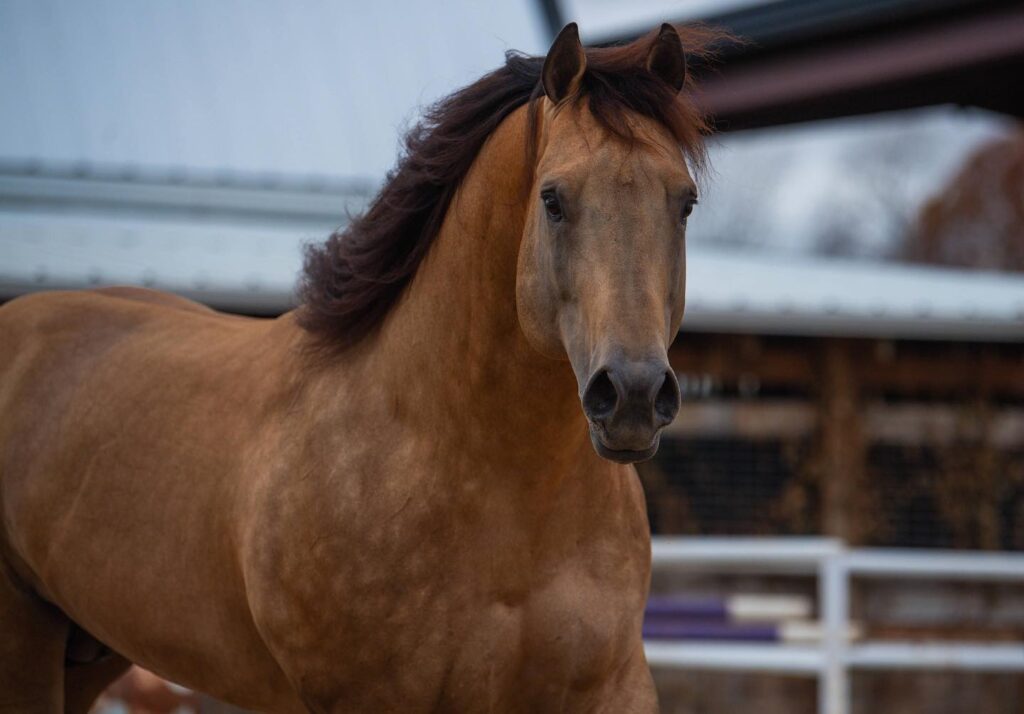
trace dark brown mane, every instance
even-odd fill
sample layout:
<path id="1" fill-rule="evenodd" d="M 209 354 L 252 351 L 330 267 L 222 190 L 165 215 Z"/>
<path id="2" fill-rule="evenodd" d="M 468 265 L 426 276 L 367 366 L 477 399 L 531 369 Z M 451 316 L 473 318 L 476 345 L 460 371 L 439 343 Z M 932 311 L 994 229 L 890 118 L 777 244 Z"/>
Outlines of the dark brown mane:
<path id="1" fill-rule="evenodd" d="M 447 208 L 486 139 L 510 113 L 527 103 L 533 103 L 544 93 L 540 81 L 544 58 L 508 52 L 505 65 L 433 105 L 404 139 L 404 151 L 367 211 L 319 245 L 307 247 L 299 294 L 302 304 L 298 319 L 319 346 L 342 348 L 355 344 L 381 323 L 415 273 L 441 227 Z M 643 67 L 655 32 L 628 44 L 587 50 L 587 66 L 578 100 L 586 99 L 592 115 L 609 130 L 629 141 L 633 139 L 627 113 L 633 111 L 658 121 L 671 131 L 692 165 L 699 171 L 704 165 L 703 135 L 709 130 L 705 118 L 692 101 L 691 78 L 678 94 Z M 688 58 L 705 58 L 722 34 L 704 27 L 680 27 L 681 40 Z M 533 147 L 524 147 L 530 156 Z"/>

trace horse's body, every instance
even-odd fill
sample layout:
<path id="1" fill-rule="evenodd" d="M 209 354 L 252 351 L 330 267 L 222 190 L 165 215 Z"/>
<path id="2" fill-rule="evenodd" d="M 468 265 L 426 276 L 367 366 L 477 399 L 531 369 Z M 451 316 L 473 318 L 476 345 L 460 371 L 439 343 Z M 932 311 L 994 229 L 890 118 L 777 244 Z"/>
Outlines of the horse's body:
<path id="1" fill-rule="evenodd" d="M 523 330 L 521 243 L 534 218 L 527 196 L 533 176 L 522 168 L 533 125 L 521 106 L 494 130 L 463 180 L 426 259 L 385 321 L 359 343 L 326 356 L 308 351 L 310 336 L 292 312 L 272 321 L 226 316 L 177 297 L 129 288 L 29 296 L 0 307 L 0 712 L 48 712 L 80 709 L 131 660 L 185 685 L 248 707 L 274 711 L 573 711 L 652 712 L 657 706 L 639 635 L 649 573 L 649 536 L 642 494 L 634 468 L 598 457 L 570 362 L 543 356 Z M 116 654 L 90 662 L 71 662 L 69 636 L 83 631 Z M 574 121 L 596 131 L 585 110 Z"/>

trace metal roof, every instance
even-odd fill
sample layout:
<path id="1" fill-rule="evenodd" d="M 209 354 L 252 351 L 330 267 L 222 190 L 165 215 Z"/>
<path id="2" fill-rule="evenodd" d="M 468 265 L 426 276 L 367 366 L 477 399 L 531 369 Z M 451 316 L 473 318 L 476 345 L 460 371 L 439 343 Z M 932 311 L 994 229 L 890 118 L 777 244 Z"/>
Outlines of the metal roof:
<path id="1" fill-rule="evenodd" d="M 536 0 L 510 0 L 500 3 L 448 0 L 442 3 L 343 2 L 339 0 L 305 0 L 301 3 L 186 0 L 141 3 L 134 0 L 34 0 L 0 3 L 0 164 L 43 172 L 71 169 L 81 174 L 112 172 L 188 181 L 195 177 L 226 183 L 255 177 L 270 182 L 281 176 L 357 179 L 377 183 L 394 163 L 401 128 L 415 121 L 420 108 L 500 65 L 507 48 L 542 54 L 549 41 L 548 31 Z"/>
<path id="2" fill-rule="evenodd" d="M 1024 275 L 935 268 L 869 261 L 843 260 L 713 249 L 691 249 L 688 256 L 687 314 L 683 329 L 802 335 L 828 335 L 931 339 L 1024 341 Z"/>
<path id="3" fill-rule="evenodd" d="M 42 289 L 76 288 L 112 284 L 136 284 L 171 290 L 223 308 L 254 313 L 274 313 L 291 307 L 303 241 L 319 241 L 344 221 L 345 210 L 359 211 L 367 196 L 357 192 L 316 191 L 299 185 L 288 188 L 235 187 L 197 191 L 194 187 L 145 186 L 126 182 L 24 177 L 0 179 L 0 299 Z M 929 339 L 1024 341 L 1024 276 L 725 250 L 694 244 L 688 251 L 688 306 L 683 330 L 802 335 L 824 335 Z"/>

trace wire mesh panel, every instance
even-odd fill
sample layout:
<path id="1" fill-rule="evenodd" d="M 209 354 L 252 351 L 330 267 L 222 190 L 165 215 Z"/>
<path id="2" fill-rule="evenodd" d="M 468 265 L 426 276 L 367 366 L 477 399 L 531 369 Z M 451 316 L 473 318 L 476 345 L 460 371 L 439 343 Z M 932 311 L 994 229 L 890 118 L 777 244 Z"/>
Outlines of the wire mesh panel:
<path id="1" fill-rule="evenodd" d="M 813 510 L 814 499 L 793 498 L 792 494 L 807 460 L 810 445 L 804 440 L 789 442 L 777 439 L 750 440 L 737 437 L 666 438 L 654 462 L 640 468 L 647 492 L 652 529 L 655 533 L 697 533 L 705 535 L 759 535 L 805 533 L 813 532 L 805 507 L 793 508 L 794 500 Z"/>
<path id="2" fill-rule="evenodd" d="M 1024 451 L 994 451 L 984 446 L 954 443 L 909 445 L 876 443 L 869 448 L 867 456 L 869 480 L 878 508 L 869 540 L 870 544 L 918 547 L 969 548 L 1017 550 L 1024 549 Z"/>

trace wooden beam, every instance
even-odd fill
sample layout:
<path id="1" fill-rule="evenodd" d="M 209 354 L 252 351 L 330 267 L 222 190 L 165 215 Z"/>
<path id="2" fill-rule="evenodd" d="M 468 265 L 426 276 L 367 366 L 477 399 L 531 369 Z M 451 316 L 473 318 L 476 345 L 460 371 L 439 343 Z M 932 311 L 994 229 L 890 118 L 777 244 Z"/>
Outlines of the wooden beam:
<path id="1" fill-rule="evenodd" d="M 929 343 L 887 340 L 843 339 L 851 356 L 858 380 L 866 392 L 913 396 L 959 397 L 981 393 L 1017 399 L 1024 398 L 1024 345 L 957 343 Z M 745 378 L 756 378 L 760 384 L 813 390 L 819 377 L 815 362 L 827 338 L 779 338 L 763 336 L 688 333 L 677 339 L 670 350 L 670 362 L 679 374 L 709 375 L 720 382 L 730 384 Z"/>
<path id="2" fill-rule="evenodd" d="M 738 58 L 702 78 L 700 102 L 716 119 L 719 130 L 736 130 L 947 103 L 973 104 L 1021 116 L 1024 111 L 1024 102 L 1013 89 L 1024 57 L 1024 7 L 990 9 L 909 28 L 898 24 L 842 39 L 834 38 L 808 46 L 758 53 L 756 44 L 748 57 Z"/>
<path id="3" fill-rule="evenodd" d="M 805 388 L 812 384 L 814 377 L 811 354 L 809 349 L 814 343 L 801 340 L 789 340 L 782 342 L 754 335 L 685 335 L 676 340 L 669 352 L 669 360 L 676 372 L 687 374 L 708 374 L 724 381 L 735 382 L 744 377 L 755 376 L 761 383 L 794 385 Z"/>
<path id="4" fill-rule="evenodd" d="M 825 534 L 838 537 L 851 544 L 861 543 L 865 530 L 863 500 L 867 492 L 863 487 L 866 451 L 861 413 L 860 395 L 853 351 L 848 340 L 824 340 L 822 347 L 820 401 L 821 413 L 819 449 L 823 528 Z"/>
<path id="5" fill-rule="evenodd" d="M 863 403 L 861 425 L 865 444 L 926 445 L 945 444 L 967 436 L 1001 450 L 1024 449 L 1024 407 L 993 408 L 990 418 L 983 423 L 975 421 L 965 422 L 964 402 L 943 403 L 911 402 L 888 403 L 877 400 Z M 820 410 L 810 399 L 703 399 L 683 404 L 675 421 L 665 429 L 665 435 L 674 438 L 731 437 L 755 440 L 762 439 L 797 440 L 811 437 L 819 427 Z M 983 427 L 984 433 L 977 432 Z"/>
<path id="6" fill-rule="evenodd" d="M 666 435 L 679 438 L 720 437 L 738 437 L 751 440 L 766 439 L 797 440 L 810 435 L 817 426 L 818 412 L 809 401 L 779 400 L 740 401 L 736 400 L 712 400 L 688 404 L 684 403 L 676 419 L 665 431 Z"/>

